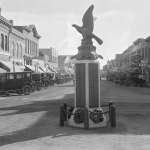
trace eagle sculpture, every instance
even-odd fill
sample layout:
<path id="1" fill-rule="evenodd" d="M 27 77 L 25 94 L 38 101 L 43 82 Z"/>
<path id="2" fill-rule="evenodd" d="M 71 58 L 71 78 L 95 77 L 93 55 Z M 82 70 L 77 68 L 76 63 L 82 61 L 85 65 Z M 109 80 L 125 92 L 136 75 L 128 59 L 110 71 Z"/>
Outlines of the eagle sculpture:
<path id="1" fill-rule="evenodd" d="M 93 33 L 94 23 L 93 14 L 92 14 L 94 7 L 94 5 L 91 5 L 87 10 L 84 15 L 82 19 L 83 25 L 81 26 L 79 26 L 75 24 L 72 25 L 78 32 L 82 34 L 83 38 L 83 40 L 89 39 L 93 39 L 92 38 L 96 40 L 98 43 L 99 44 L 101 45 L 103 42 L 101 39 L 94 34 Z"/>

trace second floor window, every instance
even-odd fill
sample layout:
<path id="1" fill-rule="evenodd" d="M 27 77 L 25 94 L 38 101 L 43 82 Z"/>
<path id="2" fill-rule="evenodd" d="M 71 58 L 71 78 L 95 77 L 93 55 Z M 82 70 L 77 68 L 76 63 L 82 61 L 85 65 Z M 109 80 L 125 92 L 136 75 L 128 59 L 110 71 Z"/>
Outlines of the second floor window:
<path id="1" fill-rule="evenodd" d="M 17 58 L 19 58 L 19 46 L 17 42 Z"/>
<path id="2" fill-rule="evenodd" d="M 6 35 L 5 38 L 5 51 L 8 51 L 8 39 Z"/>
<path id="3" fill-rule="evenodd" d="M 12 47 L 12 54 L 14 58 L 15 55 L 15 43 L 13 41 L 12 45 L 13 49 Z"/>
<path id="4" fill-rule="evenodd" d="M 1 34 L 1 47 L 4 51 L 4 36 L 5 35 Z"/>
<path id="5" fill-rule="evenodd" d="M 22 49 L 22 45 L 20 43 L 20 56 L 22 59 L 22 52 L 23 54 Z"/>

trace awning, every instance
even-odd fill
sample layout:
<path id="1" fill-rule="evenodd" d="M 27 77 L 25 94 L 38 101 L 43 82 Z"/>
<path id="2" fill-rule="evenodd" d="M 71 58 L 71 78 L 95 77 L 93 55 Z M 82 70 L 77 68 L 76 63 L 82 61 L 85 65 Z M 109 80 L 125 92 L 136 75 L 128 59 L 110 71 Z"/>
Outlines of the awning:
<path id="1" fill-rule="evenodd" d="M 55 72 L 49 65 L 48 68 L 50 71 L 50 72 L 55 73 Z"/>
<path id="2" fill-rule="evenodd" d="M 40 73 L 44 73 L 44 70 L 40 67 L 38 67 L 38 72 Z"/>
<path id="3" fill-rule="evenodd" d="M 30 71 L 35 72 L 35 68 L 34 67 L 29 65 L 25 65 L 25 69 L 26 71 Z"/>
<path id="4" fill-rule="evenodd" d="M 0 61 L 0 68 L 1 68 L 7 71 L 8 72 L 10 72 L 13 68 L 13 63 L 11 62 L 4 61 Z"/>
<path id="5" fill-rule="evenodd" d="M 25 68 L 25 66 L 19 65 L 15 65 L 15 72 L 23 72 Z"/>
<path id="6" fill-rule="evenodd" d="M 6 73 L 7 71 L 2 68 L 0 68 L 0 73 Z"/>
<path id="7" fill-rule="evenodd" d="M 47 66 L 46 72 L 51 73 L 55 73 L 48 67 Z"/>
<path id="8" fill-rule="evenodd" d="M 44 72 L 46 72 L 46 68 L 41 66 L 39 66 L 39 69 L 43 71 Z"/>

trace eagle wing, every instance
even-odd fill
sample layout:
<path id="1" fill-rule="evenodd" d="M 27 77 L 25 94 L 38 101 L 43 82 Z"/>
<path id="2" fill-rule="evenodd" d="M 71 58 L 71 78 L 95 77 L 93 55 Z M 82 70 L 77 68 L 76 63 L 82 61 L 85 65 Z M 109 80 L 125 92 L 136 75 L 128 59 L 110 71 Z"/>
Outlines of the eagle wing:
<path id="1" fill-rule="evenodd" d="M 89 29 L 87 30 L 92 33 L 93 31 L 94 26 L 93 19 L 93 14 L 92 14 L 94 7 L 94 5 L 91 5 L 87 10 L 84 15 L 82 19 L 83 24 L 83 28 Z"/>

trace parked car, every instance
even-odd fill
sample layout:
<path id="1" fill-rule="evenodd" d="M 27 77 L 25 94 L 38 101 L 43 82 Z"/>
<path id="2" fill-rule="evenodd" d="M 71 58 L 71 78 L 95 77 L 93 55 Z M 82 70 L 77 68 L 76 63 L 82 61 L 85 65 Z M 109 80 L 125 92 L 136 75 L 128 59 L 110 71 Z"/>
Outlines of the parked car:
<path id="1" fill-rule="evenodd" d="M 13 72 L 9 73 L 10 72 L 6 73 L 0 73 L 0 93 L 3 94 L 9 95 L 9 93 L 16 93 L 20 94 L 29 95 L 32 90 L 32 73 L 30 72 L 17 72 L 11 73 Z"/>
<path id="2" fill-rule="evenodd" d="M 47 75 L 49 79 L 50 86 L 54 85 L 56 78 L 55 73 L 47 73 Z"/>
<path id="3" fill-rule="evenodd" d="M 43 85 L 42 81 L 42 77 L 41 73 L 32 73 L 32 77 L 33 87 L 33 91 L 36 90 L 38 91 L 41 90 L 41 89 Z"/>

